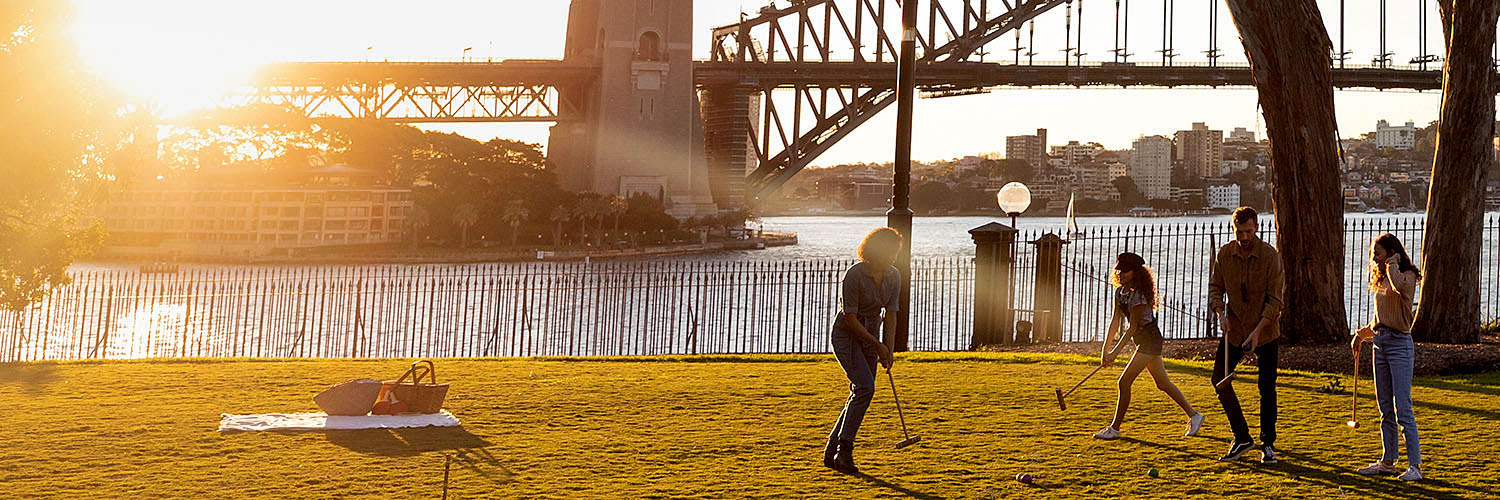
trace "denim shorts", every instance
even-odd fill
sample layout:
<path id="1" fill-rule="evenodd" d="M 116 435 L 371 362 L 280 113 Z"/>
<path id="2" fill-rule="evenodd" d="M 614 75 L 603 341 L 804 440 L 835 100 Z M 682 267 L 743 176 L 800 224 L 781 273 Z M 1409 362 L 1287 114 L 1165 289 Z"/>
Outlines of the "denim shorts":
<path id="1" fill-rule="evenodd" d="M 1161 356 L 1164 348 L 1164 338 L 1158 327 L 1157 322 L 1154 321 L 1136 329 L 1132 335 L 1132 340 L 1137 346 L 1137 353 L 1152 355 L 1157 356 Z"/>

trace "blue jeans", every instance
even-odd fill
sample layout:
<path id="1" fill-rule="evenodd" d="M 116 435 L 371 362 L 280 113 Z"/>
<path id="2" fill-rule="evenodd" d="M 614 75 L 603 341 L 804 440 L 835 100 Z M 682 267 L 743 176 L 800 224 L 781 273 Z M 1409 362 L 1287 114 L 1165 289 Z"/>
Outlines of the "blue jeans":
<path id="1" fill-rule="evenodd" d="M 862 342 L 854 339 L 840 328 L 835 326 L 830 338 L 834 354 L 844 371 L 849 381 L 850 394 L 842 411 L 830 434 L 830 440 L 854 441 L 874 394 L 877 362 L 876 352 L 865 347 Z"/>
<path id="2" fill-rule="evenodd" d="M 1411 335 L 1383 326 L 1377 326 L 1373 342 L 1373 363 L 1376 398 L 1381 413 L 1382 461 L 1393 462 L 1399 457 L 1399 444 L 1397 434 L 1398 423 L 1405 439 L 1409 466 L 1417 466 L 1421 464 L 1420 446 L 1417 426 L 1413 414 L 1411 392 L 1413 375 L 1414 345 Z"/>

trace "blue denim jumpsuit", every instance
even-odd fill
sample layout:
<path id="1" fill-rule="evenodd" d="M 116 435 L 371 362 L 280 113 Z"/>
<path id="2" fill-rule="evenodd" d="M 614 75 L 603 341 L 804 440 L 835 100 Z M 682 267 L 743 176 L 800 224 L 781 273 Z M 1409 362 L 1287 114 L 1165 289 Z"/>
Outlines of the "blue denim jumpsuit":
<path id="1" fill-rule="evenodd" d="M 840 312 L 833 325 L 830 340 L 833 351 L 849 381 L 850 393 L 843 410 L 830 435 L 830 440 L 854 441 L 874 393 L 878 351 L 863 344 L 846 324 L 848 313 L 856 314 L 867 331 L 877 338 L 881 338 L 882 308 L 887 315 L 899 311 L 899 297 L 901 278 L 898 270 L 890 266 L 877 271 L 873 265 L 862 262 L 854 265 L 846 273 L 842 281 L 841 305 Z M 881 283 L 877 285 L 872 275 L 873 271 L 885 273 Z"/>

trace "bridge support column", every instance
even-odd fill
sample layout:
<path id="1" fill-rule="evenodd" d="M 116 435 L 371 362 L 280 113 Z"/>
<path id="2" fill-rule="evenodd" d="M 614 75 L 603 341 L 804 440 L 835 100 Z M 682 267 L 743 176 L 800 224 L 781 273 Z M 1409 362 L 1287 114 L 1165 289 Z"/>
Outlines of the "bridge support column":
<path id="1" fill-rule="evenodd" d="M 701 91 L 702 113 L 705 152 L 710 186 L 714 202 L 720 210 L 733 210 L 745 205 L 745 177 L 758 161 L 751 144 L 751 126 L 756 110 L 752 108 L 752 90 L 740 85 L 707 86 Z"/>

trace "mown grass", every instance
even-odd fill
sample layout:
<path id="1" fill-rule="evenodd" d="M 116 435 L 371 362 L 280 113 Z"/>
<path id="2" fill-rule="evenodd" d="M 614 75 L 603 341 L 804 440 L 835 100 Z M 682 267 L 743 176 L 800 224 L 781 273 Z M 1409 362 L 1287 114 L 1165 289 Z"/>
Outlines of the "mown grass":
<path id="1" fill-rule="evenodd" d="M 1416 396 L 1429 481 L 1412 484 L 1351 473 L 1380 453 L 1376 417 L 1368 378 L 1360 383 L 1363 429 L 1348 430 L 1349 396 L 1317 393 L 1323 378 L 1302 374 L 1282 375 L 1280 439 L 1283 464 L 1218 463 L 1230 435 L 1201 363 L 1171 363 L 1174 379 L 1209 419 L 1201 437 L 1184 438 L 1182 414 L 1146 379 L 1136 383 L 1136 405 L 1120 442 L 1098 442 L 1088 436 L 1107 422 L 1114 399 L 1112 379 L 1124 363 L 1098 375 L 1070 398 L 1068 413 L 1058 411 L 1051 388 L 1069 386 L 1090 369 L 1082 356 L 960 353 L 911 355 L 898 361 L 895 373 L 911 430 L 924 438 L 916 447 L 893 450 L 901 436 L 886 380 L 882 380 L 856 455 L 868 476 L 841 476 L 820 466 L 820 447 L 847 391 L 841 372 L 830 356 L 764 356 L 598 360 L 439 360 L 438 379 L 453 384 L 447 407 L 464 422 L 463 428 L 290 433 L 217 433 L 219 413 L 316 411 L 310 397 L 327 384 L 359 376 L 394 377 L 405 365 L 397 360 L 85 362 L 0 365 L 0 497 L 111 498 L 437 498 L 441 493 L 445 452 L 454 456 L 449 498 L 1102 498 L 1244 497 L 1265 498 L 1492 498 L 1500 496 L 1500 439 L 1495 439 L 1495 422 L 1500 419 L 1500 374 L 1419 380 Z M 1253 375 L 1237 383 L 1252 424 L 1256 421 Z M 1018 472 L 1032 473 L 1037 481 L 1030 488 L 1011 479 Z M 1145 474 L 1153 466 L 1162 472 L 1155 480 Z"/>

